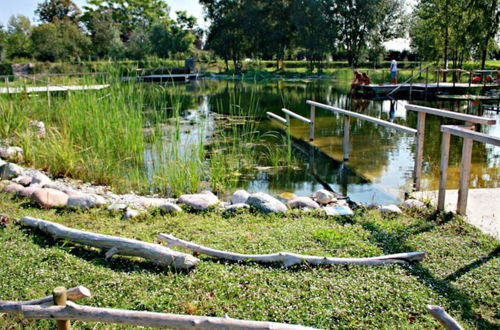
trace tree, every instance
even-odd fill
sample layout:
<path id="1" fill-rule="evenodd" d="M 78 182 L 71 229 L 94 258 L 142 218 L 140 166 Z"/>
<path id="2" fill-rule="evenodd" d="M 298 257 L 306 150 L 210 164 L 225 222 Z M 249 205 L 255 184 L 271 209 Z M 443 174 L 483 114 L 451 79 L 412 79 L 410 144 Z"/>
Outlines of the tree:
<path id="1" fill-rule="evenodd" d="M 150 35 L 148 31 L 143 27 L 138 27 L 130 33 L 130 37 L 126 45 L 126 52 L 128 57 L 135 59 L 142 59 L 152 52 L 151 51 L 152 46 L 150 40 Z"/>
<path id="2" fill-rule="evenodd" d="M 9 18 L 7 29 L 7 34 L 5 43 L 6 45 L 6 53 L 9 58 L 18 57 L 27 57 L 31 56 L 31 44 L 30 37 L 32 30 L 31 22 L 26 16 L 18 15 L 14 15 Z"/>
<path id="3" fill-rule="evenodd" d="M 35 12 L 41 22 L 46 23 L 54 23 L 58 21 L 69 21 L 74 23 L 78 22 L 81 12 L 77 5 L 73 1 L 69 0 L 46 0 L 43 2 L 38 4 L 37 8 Z"/>
<path id="4" fill-rule="evenodd" d="M 186 12 L 177 12 L 177 21 L 169 24 L 157 24 L 153 26 L 150 32 L 150 37 L 149 35 L 152 51 L 153 53 L 160 57 L 169 57 L 173 54 L 186 52 L 192 48 L 193 44 L 196 39 L 195 35 L 191 32 L 194 27 L 196 21 L 194 17 L 188 16 Z"/>
<path id="5" fill-rule="evenodd" d="M 481 63 L 481 68 L 484 69 L 488 53 L 488 49 L 494 47 L 496 37 L 499 31 L 500 21 L 500 1 L 496 0 L 472 0 L 472 5 L 474 16 L 474 26 L 471 30 L 477 39 L 478 46 Z"/>
<path id="6" fill-rule="evenodd" d="M 33 45 L 33 51 L 36 58 L 43 61 L 54 61 L 76 59 L 86 55 L 90 46 L 90 39 L 74 24 L 60 20 L 59 22 L 42 24 L 34 28 L 31 37 Z"/>
<path id="7" fill-rule="evenodd" d="M 87 29 L 89 30 L 92 42 L 93 53 L 98 57 L 109 57 L 114 58 L 121 57 L 124 52 L 124 45 L 120 37 L 120 29 L 118 23 L 114 22 L 109 12 L 94 12 L 89 15 L 89 20 L 87 24 Z"/>

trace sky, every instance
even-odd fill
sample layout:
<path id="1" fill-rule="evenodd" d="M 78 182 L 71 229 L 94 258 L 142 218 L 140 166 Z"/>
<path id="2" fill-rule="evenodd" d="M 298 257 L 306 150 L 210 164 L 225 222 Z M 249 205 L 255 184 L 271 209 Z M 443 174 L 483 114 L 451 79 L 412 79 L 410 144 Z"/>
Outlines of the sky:
<path id="1" fill-rule="evenodd" d="M 34 21 L 34 12 L 38 3 L 44 0 L 0 0 L 0 23 L 6 25 L 10 16 L 12 15 L 19 14 L 25 15 Z M 203 19 L 202 8 L 197 0 L 166 0 L 171 9 L 171 16 L 175 18 L 175 11 L 185 10 L 191 15 L 196 17 L 200 26 L 205 27 L 207 26 Z M 80 8 L 86 4 L 87 0 L 73 0 Z"/>

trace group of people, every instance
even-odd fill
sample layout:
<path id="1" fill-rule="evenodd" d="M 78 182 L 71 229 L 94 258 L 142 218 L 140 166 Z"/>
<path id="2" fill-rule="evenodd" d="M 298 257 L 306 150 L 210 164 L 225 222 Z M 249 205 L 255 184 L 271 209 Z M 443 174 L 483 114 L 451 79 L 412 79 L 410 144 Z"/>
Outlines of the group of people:
<path id="1" fill-rule="evenodd" d="M 360 73 L 359 71 L 355 70 L 354 73 L 354 79 L 352 83 L 352 86 L 357 85 L 369 85 L 371 84 L 371 80 L 367 74 L 365 73 Z"/>

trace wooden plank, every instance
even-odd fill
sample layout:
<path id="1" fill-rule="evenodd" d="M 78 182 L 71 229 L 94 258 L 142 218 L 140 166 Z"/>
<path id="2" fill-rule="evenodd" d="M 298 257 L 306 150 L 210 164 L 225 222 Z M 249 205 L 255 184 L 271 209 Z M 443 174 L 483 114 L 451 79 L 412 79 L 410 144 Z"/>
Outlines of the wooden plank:
<path id="1" fill-rule="evenodd" d="M 454 319 L 441 307 L 440 306 L 436 306 L 428 305 L 427 307 L 427 311 L 437 320 L 443 325 L 446 330 L 464 330 L 462 326 Z"/>
<path id="2" fill-rule="evenodd" d="M 368 121 L 383 126 L 391 128 L 407 133 L 416 134 L 418 130 L 411 128 L 396 124 L 383 120 L 373 117 L 354 112 L 327 105 L 313 101 L 307 99 L 306 103 L 313 105 L 319 108 L 325 109 L 333 112 Z"/>
<path id="3" fill-rule="evenodd" d="M 406 110 L 409 110 L 419 112 L 424 112 L 428 114 L 449 118 L 480 124 L 492 125 L 496 124 L 496 120 L 494 119 L 471 115 L 459 113 L 451 111 L 422 106 L 410 104 L 405 105 Z"/>
<path id="4" fill-rule="evenodd" d="M 468 192 L 468 186 L 470 173 L 471 159 L 472 152 L 473 140 L 469 138 L 465 138 L 463 142 L 462 157 L 460 167 L 460 172 L 459 185 L 457 207 L 457 213 L 461 215 L 466 215 L 467 202 Z"/>
<path id="5" fill-rule="evenodd" d="M 312 123 L 311 122 L 311 120 L 304 117 L 291 111 L 287 109 L 283 108 L 282 111 L 290 116 L 295 118 L 308 124 Z"/>
<path id="6" fill-rule="evenodd" d="M 344 161 L 348 161 L 349 157 L 349 140 L 350 122 L 350 118 L 349 116 L 345 116 L 344 119 L 344 128 L 343 147 L 343 159 Z"/>
<path id="7" fill-rule="evenodd" d="M 281 122 L 286 125 L 287 123 L 286 119 L 278 115 L 271 112 L 266 112 L 267 116 L 277 120 Z"/>
<path id="8" fill-rule="evenodd" d="M 446 191 L 447 171 L 449 159 L 449 155 L 450 141 L 451 136 L 450 133 L 442 133 L 441 152 L 440 176 L 439 186 L 438 205 L 438 211 L 445 211 L 445 197 Z"/>
<path id="9" fill-rule="evenodd" d="M 97 90 L 104 89 L 110 86 L 106 84 L 104 85 L 87 85 L 65 86 L 49 86 L 51 85 L 43 86 L 24 87 L 12 88 L 0 88 L 0 94 L 13 94 L 26 92 L 27 93 L 48 92 L 46 93 L 55 92 L 80 91 L 89 90 Z"/>
<path id="10" fill-rule="evenodd" d="M 450 125 L 441 125 L 441 132 L 446 132 L 463 138 L 485 143 L 490 144 L 496 146 L 500 146 L 500 137 L 498 137 L 479 132 L 473 131 L 462 126 Z"/>
<path id="11" fill-rule="evenodd" d="M 315 130 L 315 106 L 311 105 L 310 112 L 310 119 L 311 121 L 309 129 L 309 140 L 312 141 L 314 140 Z"/>
<path id="12" fill-rule="evenodd" d="M 425 135 L 425 128 L 426 112 L 418 112 L 417 129 L 417 134 L 416 151 L 414 167 L 414 188 L 416 191 L 420 191 L 421 181 L 421 177 L 423 158 L 424 145 Z"/>

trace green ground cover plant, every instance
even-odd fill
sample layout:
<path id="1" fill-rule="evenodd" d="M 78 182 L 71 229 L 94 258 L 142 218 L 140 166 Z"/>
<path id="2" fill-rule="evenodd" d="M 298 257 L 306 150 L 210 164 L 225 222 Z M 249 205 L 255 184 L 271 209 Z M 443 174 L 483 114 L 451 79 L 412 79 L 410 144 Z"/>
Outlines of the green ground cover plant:
<path id="1" fill-rule="evenodd" d="M 424 310 L 427 304 L 441 305 L 466 328 L 493 329 L 499 327 L 499 241 L 483 234 L 460 219 L 445 214 L 435 215 L 431 210 L 411 211 L 395 216 L 383 216 L 375 211 L 357 211 L 355 216 L 347 218 L 328 218 L 317 213 L 303 214 L 293 212 L 283 215 L 268 216 L 246 213 L 229 216 L 216 211 L 200 213 L 187 213 L 175 216 L 153 214 L 126 221 L 104 210 L 95 209 L 88 212 L 76 212 L 64 210 L 38 210 L 24 201 L 0 195 L 0 210 L 13 218 L 29 215 L 80 229 L 154 242 L 156 233 L 166 232 L 180 238 L 215 248 L 247 253 L 264 253 L 288 251 L 306 254 L 348 257 L 362 257 L 424 249 L 428 255 L 421 264 L 374 267 L 347 266 L 313 267 L 306 265 L 285 269 L 278 266 L 223 262 L 200 254 L 201 262 L 193 271 L 183 272 L 162 268 L 135 258 L 117 257 L 105 262 L 101 251 L 61 241 L 57 242 L 40 233 L 20 226 L 13 222 L 0 229 L 0 256 L 1 300 L 24 300 L 48 295 L 54 287 L 84 285 L 93 291 L 93 297 L 79 302 L 86 305 L 152 311 L 276 321 L 326 328 L 358 329 L 363 328 L 396 328 L 411 329 L 436 328 L 439 324 Z M 32 329 L 45 329 L 53 326 L 52 321 L 26 321 L 17 316 L 1 315 L 0 322 L 4 328 L 26 327 Z M 122 326 L 74 322 L 75 328 L 127 328 Z"/>

